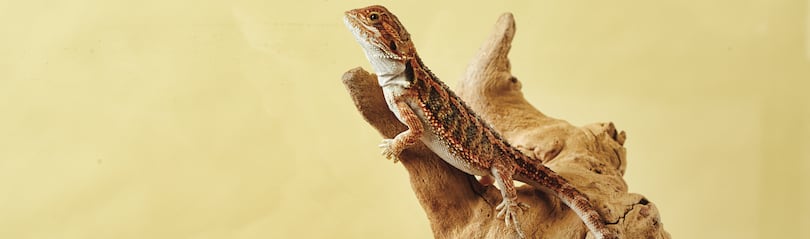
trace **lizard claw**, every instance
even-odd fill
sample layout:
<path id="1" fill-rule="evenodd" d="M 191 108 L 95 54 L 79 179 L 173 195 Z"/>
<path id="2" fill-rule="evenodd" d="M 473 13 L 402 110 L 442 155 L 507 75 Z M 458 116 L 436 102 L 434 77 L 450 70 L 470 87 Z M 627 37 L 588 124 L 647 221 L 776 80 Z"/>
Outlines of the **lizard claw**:
<path id="1" fill-rule="evenodd" d="M 522 202 L 518 202 L 517 204 L 520 209 L 524 210 L 528 210 L 530 207 L 529 205 Z"/>
<path id="2" fill-rule="evenodd" d="M 399 161 L 397 157 L 398 153 L 394 148 L 394 139 L 383 139 L 381 144 L 377 146 L 383 149 L 382 153 L 381 154 L 387 159 L 392 159 L 392 157 L 395 164 Z"/>
<path id="3" fill-rule="evenodd" d="M 524 209 L 528 209 L 530 207 L 526 204 L 522 203 L 517 203 L 511 200 L 505 199 L 495 208 L 499 211 L 497 215 L 498 218 L 503 218 L 507 227 L 514 226 L 519 237 L 522 238 L 526 238 L 521 229 L 519 222 L 517 218 L 517 213 Z"/>

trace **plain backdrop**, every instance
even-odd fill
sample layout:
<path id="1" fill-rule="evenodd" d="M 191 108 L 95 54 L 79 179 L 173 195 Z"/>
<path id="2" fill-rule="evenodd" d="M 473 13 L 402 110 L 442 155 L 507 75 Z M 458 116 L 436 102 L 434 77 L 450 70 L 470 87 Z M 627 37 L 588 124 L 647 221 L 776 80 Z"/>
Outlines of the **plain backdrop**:
<path id="1" fill-rule="evenodd" d="M 428 238 L 432 236 L 427 219 L 412 192 L 404 168 L 384 159 L 376 146 L 382 138 L 356 112 L 339 78 L 348 69 L 369 64 L 342 21 L 343 11 L 376 3 L 367 1 L 280 1 L 258 0 L 214 1 L 4 0 L 0 2 L 0 238 Z M 497 2 L 383 1 L 408 28 L 425 63 L 453 88 L 501 12 L 514 12 L 518 26 L 511 55 L 514 74 L 522 81 L 527 98 L 546 113 L 579 125 L 610 120 L 627 133 L 628 167 L 625 177 L 631 192 L 644 194 L 660 208 L 664 228 L 677 238 L 810 238 L 810 110 L 810 1 L 623 1 L 545 1 Z"/>

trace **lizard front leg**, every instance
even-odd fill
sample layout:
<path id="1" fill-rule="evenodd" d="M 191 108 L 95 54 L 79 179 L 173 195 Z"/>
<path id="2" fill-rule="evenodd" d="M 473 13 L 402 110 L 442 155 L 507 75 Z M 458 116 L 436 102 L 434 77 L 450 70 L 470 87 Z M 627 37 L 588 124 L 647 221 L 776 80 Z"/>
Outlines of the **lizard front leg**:
<path id="1" fill-rule="evenodd" d="M 496 217 L 500 218 L 503 217 L 507 226 L 513 225 L 515 228 L 517 233 L 520 238 L 525 238 L 517 218 L 517 213 L 524 209 L 528 209 L 528 205 L 517 202 L 517 195 L 512 176 L 515 171 L 502 163 L 496 161 L 490 169 L 493 177 L 502 194 L 502 202 L 495 209 L 499 211 Z"/>
<path id="2" fill-rule="evenodd" d="M 394 163 L 399 161 L 398 156 L 404 149 L 416 143 L 422 136 L 424 128 L 420 119 L 409 105 L 403 100 L 402 96 L 394 98 L 396 107 L 403 122 L 408 128 L 408 129 L 400 133 L 392 139 L 384 139 L 379 147 L 383 148 L 382 154 L 389 159 L 393 158 Z"/>

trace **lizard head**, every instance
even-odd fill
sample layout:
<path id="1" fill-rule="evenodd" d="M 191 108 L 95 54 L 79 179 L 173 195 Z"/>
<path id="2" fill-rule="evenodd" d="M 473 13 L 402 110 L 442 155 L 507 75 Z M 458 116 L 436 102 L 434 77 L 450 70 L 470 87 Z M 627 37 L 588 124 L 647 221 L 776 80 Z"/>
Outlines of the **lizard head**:
<path id="1" fill-rule="evenodd" d="M 395 74 L 402 71 L 406 60 L 411 59 L 415 56 L 415 50 L 409 34 L 399 21 L 397 17 L 382 6 L 376 5 L 363 8 L 350 10 L 345 12 L 344 21 L 346 25 L 352 32 L 356 40 L 363 48 L 367 57 L 378 74 Z"/>

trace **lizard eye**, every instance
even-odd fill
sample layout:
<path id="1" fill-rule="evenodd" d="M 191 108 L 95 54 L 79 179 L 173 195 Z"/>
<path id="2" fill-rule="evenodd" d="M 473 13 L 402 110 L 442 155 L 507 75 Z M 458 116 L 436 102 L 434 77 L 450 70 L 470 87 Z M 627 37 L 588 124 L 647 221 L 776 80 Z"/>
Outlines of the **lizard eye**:
<path id="1" fill-rule="evenodd" d="M 368 17 L 370 20 L 375 21 L 379 20 L 379 14 L 375 12 L 373 12 L 369 14 Z"/>

